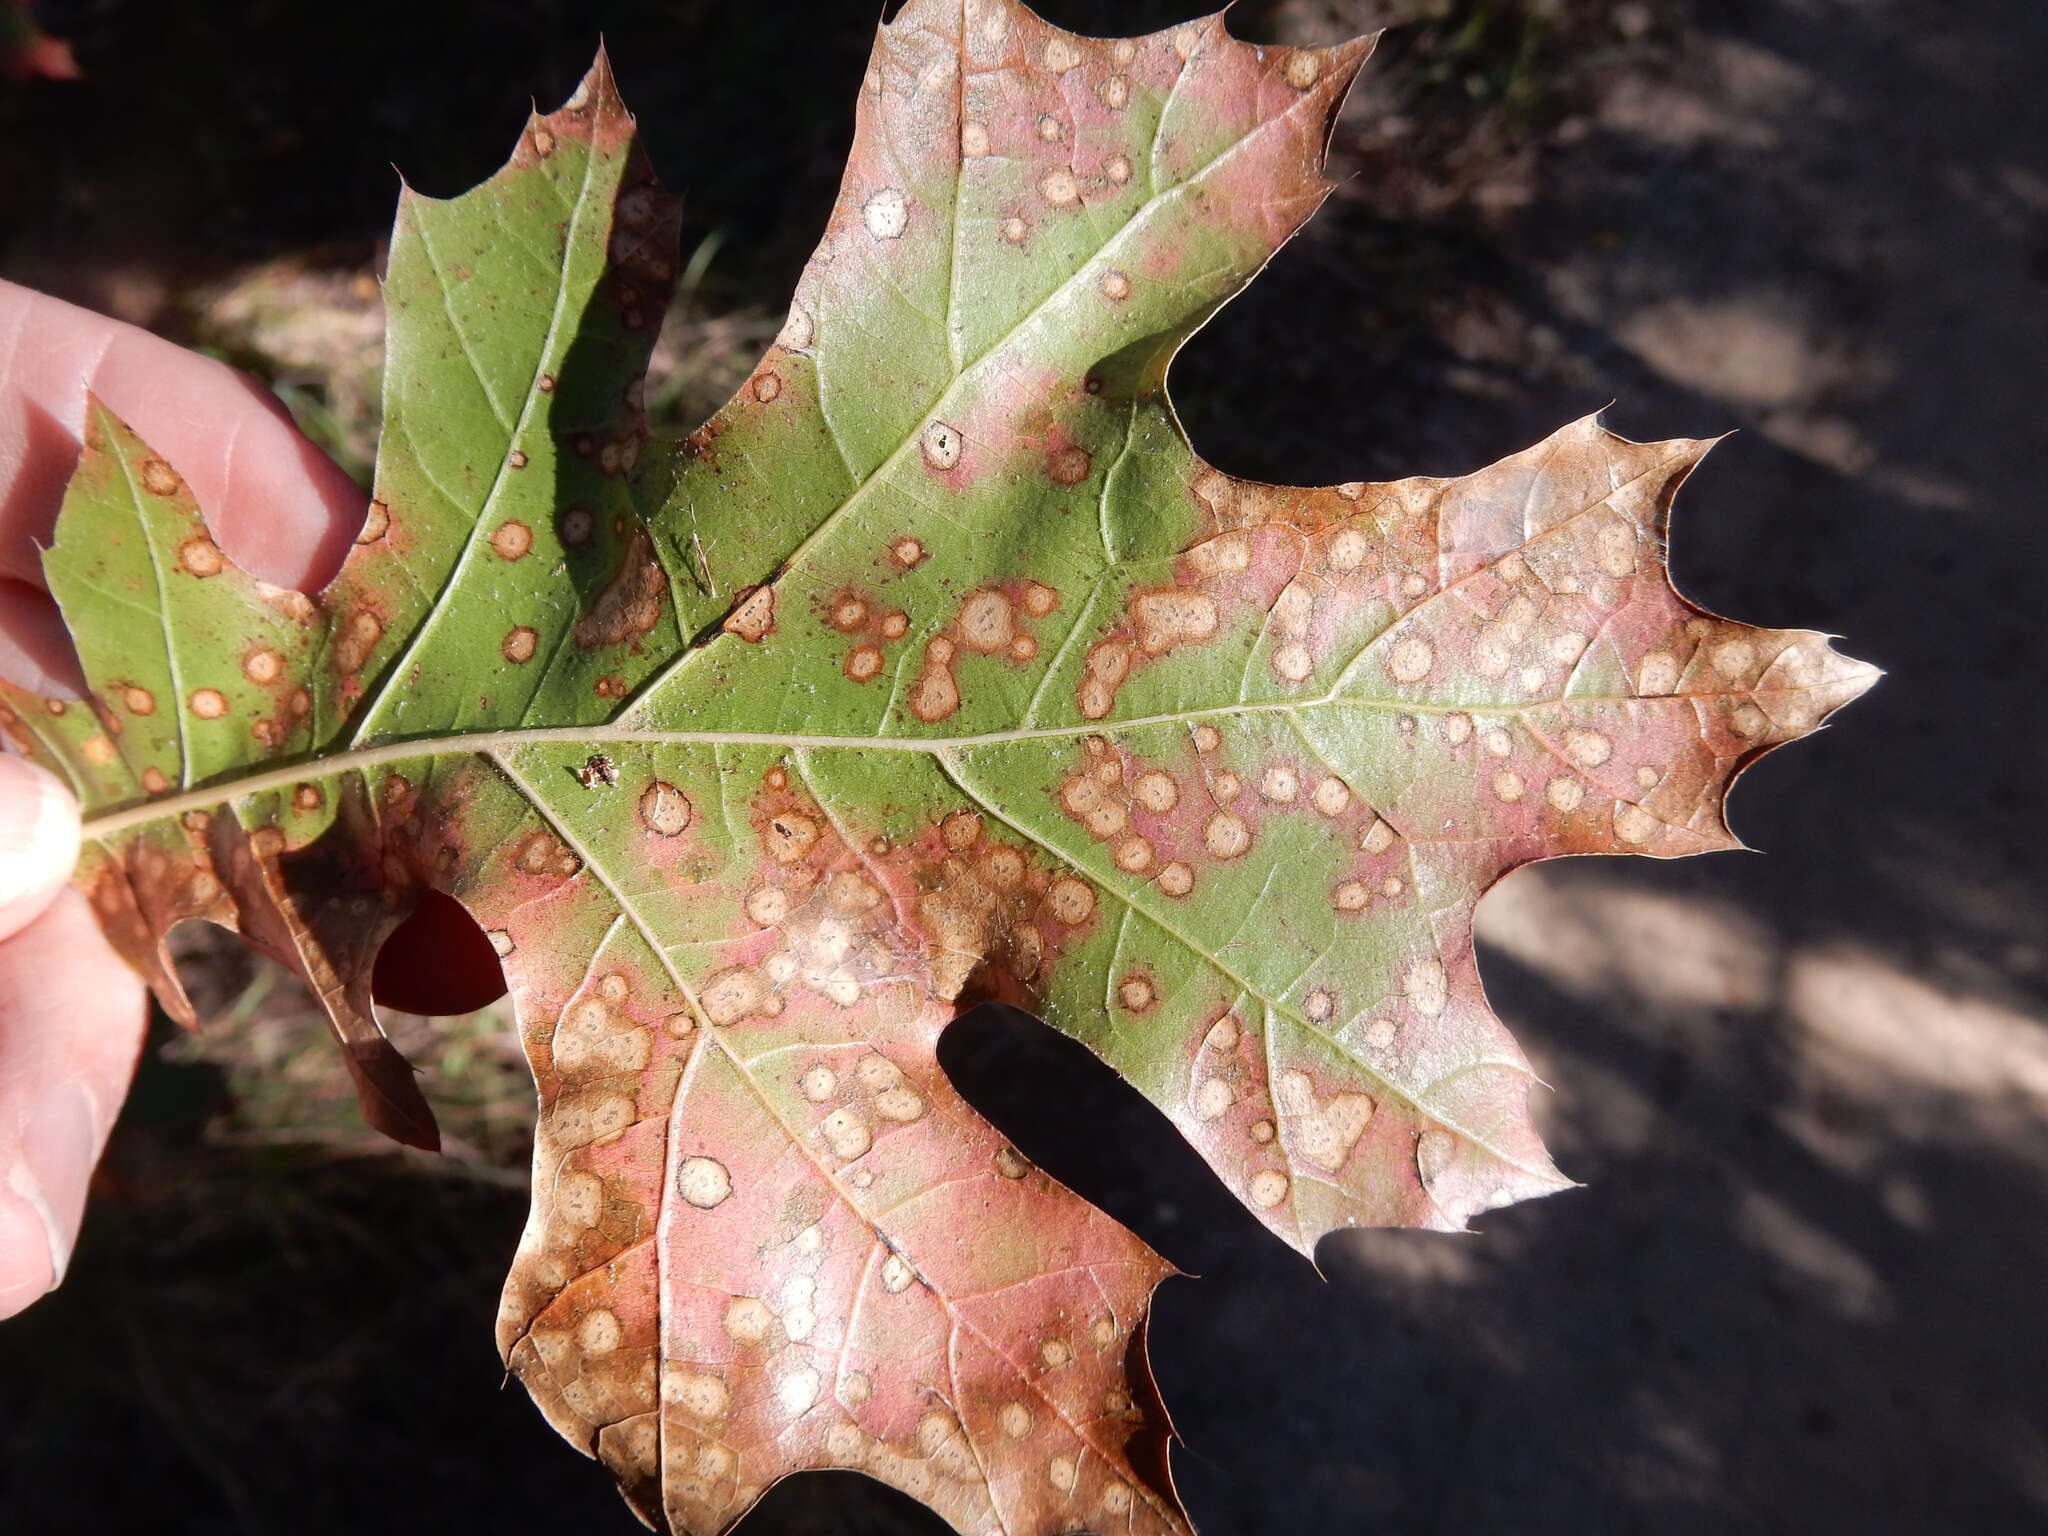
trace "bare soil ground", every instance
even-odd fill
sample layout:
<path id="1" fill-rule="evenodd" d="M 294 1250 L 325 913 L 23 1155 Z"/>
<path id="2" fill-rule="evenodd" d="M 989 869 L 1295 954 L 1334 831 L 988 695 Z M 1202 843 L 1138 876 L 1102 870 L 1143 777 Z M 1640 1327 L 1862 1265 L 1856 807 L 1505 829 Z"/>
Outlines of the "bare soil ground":
<path id="1" fill-rule="evenodd" d="M 1734 435 L 1680 497 L 1672 563 L 1689 596 L 1750 622 L 1827 628 L 1892 675 L 1823 737 L 1761 764 L 1736 794 L 1735 824 L 1762 855 L 1552 864 L 1512 876 L 1481 909 L 1489 992 L 1555 1089 L 1541 1113 L 1577 1192 L 1488 1216 L 1473 1237 L 1363 1232 L 1326 1242 L 1319 1276 L 1264 1237 L 1151 1112 L 1079 1051 L 1014 1015 L 971 1019 L 947 1038 L 947 1067 L 1021 1145 L 1196 1275 L 1163 1289 L 1151 1340 L 1188 1504 L 1205 1533 L 2019 1532 L 2048 1529 L 2048 966 L 2040 869 L 2048 522 L 2040 516 L 2048 330 L 2048 7 L 2005 0 L 1247 0 L 1232 16 L 1240 36 L 1311 42 L 1398 21 L 1343 117 L 1334 157 L 1347 180 L 1319 221 L 1191 349 L 1175 381 L 1196 444 L 1228 470 L 1296 483 L 1471 469 L 1593 409 L 1631 437 Z M 500 1391 L 488 1319 L 522 1211 L 518 1072 L 476 1027 L 434 1045 L 430 1089 L 459 1104 L 466 1154 L 443 1167 L 366 1150 L 337 1118 L 325 1060 L 292 1044 L 295 1004 L 214 963 L 224 1045 L 155 1057 L 111 1159 L 71 1284 L 0 1334 L 0 1506 L 21 1531 L 142 1522 L 169 1533 L 633 1529 L 516 1391 Z M 671 340 L 674 412 L 700 411 L 747 360 L 821 221 L 835 179 L 869 8 L 836 5 L 814 40 L 783 9 L 695 3 L 148 6 L 60 6 L 89 79 L 0 98 L 0 270 L 229 350 L 274 372 L 345 457 L 363 441 L 361 286 L 389 211 L 393 158 L 429 191 L 455 191 L 493 167 L 531 95 L 564 94 L 601 25 L 666 176 L 691 194 L 687 250 L 718 234 Z M 937 1532 L 935 1520 L 838 1474 L 784 1485 L 750 1532 Z M 249 267 L 283 257 L 327 286 L 332 324 L 291 341 L 249 307 Z M 1154 0 L 1060 0 L 1054 19 L 1102 33 L 1181 19 Z"/>

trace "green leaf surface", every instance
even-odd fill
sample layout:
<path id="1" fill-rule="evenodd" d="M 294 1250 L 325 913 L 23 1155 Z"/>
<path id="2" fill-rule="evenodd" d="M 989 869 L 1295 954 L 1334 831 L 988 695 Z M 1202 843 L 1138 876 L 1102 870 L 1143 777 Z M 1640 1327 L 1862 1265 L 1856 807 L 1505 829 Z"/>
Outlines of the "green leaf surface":
<path id="1" fill-rule="evenodd" d="M 935 1060 L 939 1032 L 973 1001 L 1012 1000 L 1088 1045 L 1160 1108 L 1265 1224 L 1302 1251 L 1344 1225 L 1463 1226 L 1474 1212 L 1563 1187 L 1528 1118 L 1529 1067 L 1482 997 L 1469 932 L 1477 897 L 1516 865 L 1574 852 L 1681 854 L 1734 846 L 1721 810 L 1735 773 L 1861 692 L 1876 675 L 1808 632 L 1760 630 L 1707 615 L 1675 594 L 1661 562 L 1670 499 L 1707 444 L 1625 442 L 1587 419 L 1475 475 L 1298 490 L 1232 479 L 1195 455 L 1163 390 L 1172 354 L 1317 208 L 1328 125 L 1368 47 L 1251 48 L 1211 18 L 1148 38 L 1104 42 L 1058 31 L 1010 0 L 915 0 L 878 35 L 843 189 L 778 340 L 735 399 L 685 442 L 649 441 L 636 392 L 674 273 L 675 204 L 654 182 L 602 61 L 564 109 L 531 121 L 504 171 L 453 202 L 403 195 L 390 258 L 386 423 L 368 521 L 342 574 L 318 595 L 266 588 L 223 557 L 177 473 L 100 406 L 46 566 L 94 691 L 74 703 L 9 694 L 7 732 L 73 784 L 89 815 L 80 878 L 118 947 L 189 1021 L 162 939 L 187 916 L 235 926 L 315 983 L 377 1125 L 430 1145 L 432 1117 L 376 1024 L 367 979 L 378 944 L 430 887 L 464 902 L 501 955 L 541 1097 L 533 1209 L 498 1319 L 506 1359 L 566 1436 L 607 1463 L 645 1519 L 682 1532 L 721 1531 L 788 1471 L 855 1466 L 926 1501 L 962 1531 L 1182 1530 L 1139 1332 L 1163 1260 L 1030 1165 L 958 1097 Z"/>

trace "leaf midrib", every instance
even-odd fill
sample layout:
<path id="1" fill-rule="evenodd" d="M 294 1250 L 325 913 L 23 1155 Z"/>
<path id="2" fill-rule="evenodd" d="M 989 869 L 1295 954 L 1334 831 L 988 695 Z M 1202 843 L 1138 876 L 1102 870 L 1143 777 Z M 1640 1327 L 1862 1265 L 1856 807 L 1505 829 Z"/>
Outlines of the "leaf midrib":
<path id="1" fill-rule="evenodd" d="M 1319 709 L 1341 707 L 1421 715 L 1469 713 L 1508 718 L 1559 705 L 1603 702 L 1603 697 L 1573 696 L 1504 707 L 1453 701 L 1440 703 L 1345 696 L 1246 704 L 1229 703 L 1150 716 L 942 737 L 841 736 L 797 732 L 695 731 L 600 725 L 490 730 L 445 736 L 412 738 L 326 754 L 88 818 L 80 831 L 84 840 L 104 839 L 138 826 L 223 802 L 345 772 L 427 757 L 493 753 L 519 746 L 573 745 L 770 746 L 799 751 L 816 749 L 906 752 L 940 756 L 963 750 L 1037 740 L 1053 740 L 1257 714 L 1297 717 Z M 1689 700 L 1699 695 L 1681 694 L 1667 697 Z"/>
<path id="2" fill-rule="evenodd" d="M 87 818 L 81 829 L 82 841 L 103 840 L 132 828 L 243 797 L 349 771 L 433 756 L 486 753 L 525 745 L 720 745 L 923 753 L 935 757 L 963 750 L 1036 740 L 1053 740 L 1257 714 L 1273 714 L 1297 719 L 1320 709 L 1344 707 L 1400 714 L 1433 716 L 1459 713 L 1518 720 L 1556 707 L 1625 703 L 1690 702 L 1739 692 L 1745 697 L 1815 691 L 1810 686 L 1773 689 L 1727 689 L 1659 695 L 1562 695 L 1509 706 L 1455 700 L 1438 702 L 1328 694 L 1304 700 L 1225 704 L 1141 717 L 1111 719 L 956 736 L 901 737 L 824 735 L 799 732 L 696 731 L 601 725 L 489 730 L 445 736 L 412 738 L 301 759 L 290 764 Z"/>

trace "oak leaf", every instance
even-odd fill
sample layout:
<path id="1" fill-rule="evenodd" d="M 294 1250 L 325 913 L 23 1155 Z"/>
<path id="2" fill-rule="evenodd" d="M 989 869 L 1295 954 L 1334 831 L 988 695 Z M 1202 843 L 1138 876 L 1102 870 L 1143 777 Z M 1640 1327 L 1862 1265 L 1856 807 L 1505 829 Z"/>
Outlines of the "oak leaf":
<path id="1" fill-rule="evenodd" d="M 927 1502 L 961 1531 L 1183 1530 L 1141 1342 L 1147 1298 L 1169 1267 L 1129 1232 L 1035 1169 L 956 1094 L 934 1056 L 940 1031 L 971 1002 L 1006 998 L 1086 1044 L 1161 1109 L 1266 1225 L 1299 1250 L 1350 1224 L 1461 1228 L 1475 1212 L 1563 1187 L 1528 1118 L 1529 1067 L 1482 997 L 1469 931 L 1477 897 L 1514 866 L 1572 852 L 1682 854 L 1736 846 L 1721 809 L 1734 774 L 1862 691 L 1875 675 L 1810 633 L 1752 629 L 1677 597 L 1661 561 L 1669 502 L 1707 444 L 1626 442 L 1587 419 L 1475 475 L 1300 489 L 1235 480 L 1195 456 L 1163 391 L 1173 353 L 1318 207 L 1331 120 L 1370 44 L 1256 49 L 1211 18 L 1131 41 L 1072 36 L 1008 0 L 915 0 L 879 32 L 843 189 L 778 340 L 731 403 L 684 443 L 649 440 L 637 389 L 675 274 L 676 203 L 654 181 L 602 58 L 562 110 L 531 119 L 505 169 L 452 202 L 403 194 L 389 261 L 385 426 L 368 517 L 343 572 L 317 595 L 266 587 L 219 550 L 177 471 L 99 405 L 45 565 L 93 690 L 78 702 L 8 694 L 7 733 L 74 786 L 88 815 L 79 884 L 169 1012 L 191 1022 L 163 937 L 192 916 L 234 927 L 314 984 L 380 1128 L 431 1145 L 433 1118 L 368 999 L 376 948 L 429 889 L 460 899 L 501 956 L 541 1098 L 533 1207 L 498 1317 L 504 1357 L 563 1435 L 606 1462 L 650 1525 L 715 1533 L 792 1470 L 856 1467 Z"/>

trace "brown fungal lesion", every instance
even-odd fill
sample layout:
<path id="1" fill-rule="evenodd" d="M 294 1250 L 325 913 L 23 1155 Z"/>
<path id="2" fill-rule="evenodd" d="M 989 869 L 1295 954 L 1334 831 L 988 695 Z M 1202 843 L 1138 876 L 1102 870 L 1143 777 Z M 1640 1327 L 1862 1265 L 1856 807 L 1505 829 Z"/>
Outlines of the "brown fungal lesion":
<path id="1" fill-rule="evenodd" d="M 343 675 L 353 674 L 362 670 L 384 635 L 384 620 L 376 611 L 368 607 L 355 608 L 339 625 L 332 652 L 336 668 Z"/>
<path id="2" fill-rule="evenodd" d="M 659 625 L 668 597 L 669 577 L 655 554 L 651 538 L 644 528 L 636 526 L 628 539 L 617 570 L 572 630 L 575 643 L 584 650 L 636 642 Z"/>
<path id="3" fill-rule="evenodd" d="M 1067 936 L 1094 920 L 1097 897 L 1085 879 L 1044 869 L 1033 849 L 996 835 L 977 810 L 953 810 L 911 834 L 852 841 L 779 765 L 765 774 L 750 817 L 761 854 L 759 881 L 741 903 L 752 931 L 773 933 L 775 946 L 764 957 L 717 972 L 702 993 L 713 1024 L 778 1015 L 791 988 L 803 988 L 836 1007 L 852 1007 L 873 989 L 913 979 L 936 1001 L 961 1002 L 993 996 L 1026 1002 Z M 854 1074 L 874 1092 L 843 1134 L 879 1130 L 881 1121 L 908 1122 L 922 1113 L 922 1100 L 895 1075 L 884 1082 L 886 1063 L 868 1062 Z M 800 1087 L 812 1102 L 843 1100 L 844 1074 L 815 1061 L 805 1066 Z"/>
<path id="4" fill-rule="evenodd" d="M 775 587 L 771 582 L 743 589 L 721 625 L 722 630 L 750 644 L 758 644 L 775 631 L 776 597 Z"/>
<path id="5" fill-rule="evenodd" d="M 1019 666 L 1033 661 L 1039 655 L 1039 643 L 1028 622 L 1051 614 L 1059 604 L 1058 591 L 1035 581 L 1015 580 L 977 586 L 962 597 L 947 627 L 926 642 L 921 672 L 909 692 L 909 710 L 922 722 L 933 725 L 952 716 L 963 701 L 957 670 L 961 652 L 1003 659 Z"/>
<path id="6" fill-rule="evenodd" d="M 178 556 L 180 569 L 193 576 L 206 579 L 217 575 L 226 567 L 225 557 L 210 537 L 200 534 L 188 538 L 179 545 Z"/>
<path id="7" fill-rule="evenodd" d="M 532 531 L 526 523 L 518 520 L 506 520 L 494 530 L 489 541 L 492 550 L 501 558 L 509 562 L 521 559 L 531 550 L 533 542 Z"/>
<path id="8" fill-rule="evenodd" d="M 143 488 L 151 494 L 162 497 L 176 496 L 183 488 L 182 479 L 171 465 L 161 458 L 152 456 L 144 460 L 140 467 L 139 476 Z"/>
<path id="9" fill-rule="evenodd" d="M 957 648 L 949 637 L 941 634 L 929 640 L 925 646 L 923 667 L 909 694 L 909 704 L 913 714 L 925 724 L 936 724 L 949 718 L 959 708 L 961 697 L 954 670 Z"/>
<path id="10" fill-rule="evenodd" d="M 579 856 L 549 830 L 533 830 L 512 844 L 509 857 L 514 868 L 523 873 L 536 876 L 550 876 L 558 880 L 571 878 L 581 870 L 582 862 Z"/>
<path id="11" fill-rule="evenodd" d="M 1199 587 L 1176 585 L 1135 589 L 1128 598 L 1122 624 L 1088 649 L 1076 687 L 1077 704 L 1085 719 L 1100 720 L 1112 712 L 1121 686 L 1133 669 L 1145 662 L 1216 638 L 1222 624 L 1217 599 Z"/>

